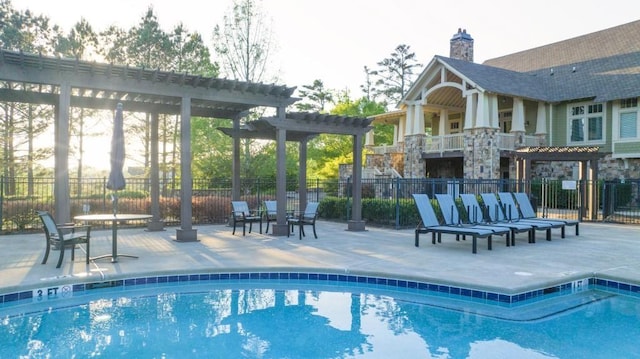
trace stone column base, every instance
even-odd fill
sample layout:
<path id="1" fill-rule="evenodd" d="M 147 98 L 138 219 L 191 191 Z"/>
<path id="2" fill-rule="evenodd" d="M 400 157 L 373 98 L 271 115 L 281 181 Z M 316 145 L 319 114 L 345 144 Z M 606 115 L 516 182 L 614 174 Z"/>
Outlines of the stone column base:
<path id="1" fill-rule="evenodd" d="M 361 221 L 355 221 L 352 220 L 348 221 L 348 229 L 346 230 L 353 231 L 365 231 L 365 221 L 359 220 Z"/>
<path id="2" fill-rule="evenodd" d="M 177 236 L 176 237 L 176 241 L 181 242 L 191 242 L 198 241 L 197 236 L 197 230 L 195 229 L 178 229 L 176 232 Z"/>
<path id="3" fill-rule="evenodd" d="M 274 223 L 269 227 L 272 227 L 272 235 L 277 236 L 287 236 L 288 234 L 289 229 L 289 225 L 285 224 L 278 224 Z"/>
<path id="4" fill-rule="evenodd" d="M 164 222 L 162 221 L 151 221 L 147 223 L 147 228 L 146 230 L 150 232 L 155 231 L 164 231 Z"/>

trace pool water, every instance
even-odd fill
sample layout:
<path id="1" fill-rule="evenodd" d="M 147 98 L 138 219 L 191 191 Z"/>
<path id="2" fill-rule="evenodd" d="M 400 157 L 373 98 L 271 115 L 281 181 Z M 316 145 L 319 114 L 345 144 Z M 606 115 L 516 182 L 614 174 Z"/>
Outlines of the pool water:
<path id="1" fill-rule="evenodd" d="M 307 283 L 285 283 L 264 281 L 250 285 L 229 284 L 158 286 L 136 290 L 95 290 L 88 294 L 53 303 L 31 303 L 0 309 L 0 358 L 64 358 L 111 357 L 146 358 L 640 358 L 640 298 L 598 291 L 583 292 L 577 301 L 573 297 L 539 301 L 512 308 L 503 308 L 469 301 L 345 284 L 312 286 Z"/>

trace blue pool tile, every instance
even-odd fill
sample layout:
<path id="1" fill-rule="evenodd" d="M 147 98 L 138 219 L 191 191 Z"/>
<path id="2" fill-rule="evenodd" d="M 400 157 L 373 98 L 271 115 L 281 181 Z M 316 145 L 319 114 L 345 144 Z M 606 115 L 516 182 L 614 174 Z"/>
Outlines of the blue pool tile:
<path id="1" fill-rule="evenodd" d="M 417 288 L 418 285 L 417 282 L 412 281 L 408 281 L 407 283 L 407 287 L 410 288 L 414 289 Z"/>
<path id="2" fill-rule="evenodd" d="M 398 285 L 398 281 L 394 279 L 388 279 L 387 281 L 387 285 L 397 287 Z"/>
<path id="3" fill-rule="evenodd" d="M 317 280 L 319 279 L 319 275 L 316 273 L 310 273 L 308 277 L 309 280 Z"/>

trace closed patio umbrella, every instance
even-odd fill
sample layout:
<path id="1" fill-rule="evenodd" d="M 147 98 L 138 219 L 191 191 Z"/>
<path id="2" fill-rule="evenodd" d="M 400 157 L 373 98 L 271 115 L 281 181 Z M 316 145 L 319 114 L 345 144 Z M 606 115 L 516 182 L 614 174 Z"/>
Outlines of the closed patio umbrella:
<path id="1" fill-rule="evenodd" d="M 118 103 L 115 113 L 111 145 L 110 162 L 110 171 L 106 187 L 114 191 L 112 196 L 113 204 L 113 211 L 115 216 L 117 213 L 117 191 L 125 188 L 126 183 L 123 173 L 123 168 L 125 157 L 124 132 L 123 127 L 123 107 L 121 103 Z"/>

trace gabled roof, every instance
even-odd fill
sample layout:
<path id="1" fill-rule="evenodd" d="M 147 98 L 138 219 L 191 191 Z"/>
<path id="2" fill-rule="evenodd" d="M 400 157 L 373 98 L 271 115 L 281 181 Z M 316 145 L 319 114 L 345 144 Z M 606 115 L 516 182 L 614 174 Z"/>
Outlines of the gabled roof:
<path id="1" fill-rule="evenodd" d="M 461 74 L 469 80 L 488 92 L 506 95 L 542 100 L 548 100 L 544 84 L 539 77 L 532 75 L 474 63 L 462 60 L 454 59 L 441 56 L 436 56 L 437 60 Z"/>
<path id="2" fill-rule="evenodd" d="M 535 48 L 487 60 L 482 64 L 520 72 L 527 72 L 555 67 L 626 54 L 640 52 L 640 20 L 584 35 Z"/>
<path id="3" fill-rule="evenodd" d="M 632 97 L 640 97 L 640 20 L 634 22 L 544 46 L 489 60 L 481 64 L 436 55 L 423 72 L 423 75 L 439 64 L 454 72 L 469 84 L 477 87 L 482 91 L 503 95 L 548 102 L 559 102 L 586 99 L 592 99 L 596 102 L 601 102 Z M 416 95 L 417 87 L 426 86 L 421 81 L 422 75 L 407 93 L 406 99 Z"/>

